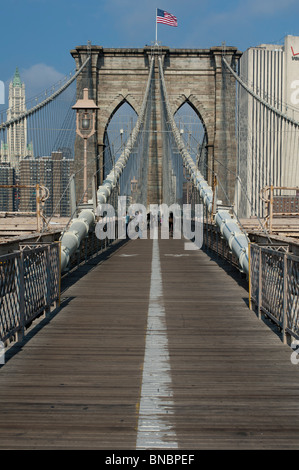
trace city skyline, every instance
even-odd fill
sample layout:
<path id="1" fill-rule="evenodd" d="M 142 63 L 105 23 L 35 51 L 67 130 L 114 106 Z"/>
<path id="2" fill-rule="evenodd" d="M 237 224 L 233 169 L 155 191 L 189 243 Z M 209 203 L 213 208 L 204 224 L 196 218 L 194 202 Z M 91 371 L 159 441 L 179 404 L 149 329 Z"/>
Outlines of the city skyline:
<path id="1" fill-rule="evenodd" d="M 282 44 L 285 35 L 298 35 L 296 18 L 299 12 L 299 4 L 294 0 L 287 0 L 283 2 L 265 0 L 262 4 L 256 0 L 240 1 L 230 0 L 224 3 L 218 0 L 206 1 L 187 0 L 184 4 L 176 0 L 164 0 L 162 4 L 157 4 L 151 0 L 141 3 L 134 0 L 89 0 L 84 6 L 76 0 L 71 5 L 66 0 L 46 2 L 45 0 L 12 0 L 1 5 L 1 17 L 8 18 L 14 10 L 14 35 L 11 34 L 11 25 L 8 21 L 2 23 L 2 33 L 6 40 L 6 47 L 1 48 L 0 79 L 5 84 L 6 102 L 2 109 L 7 107 L 8 86 L 17 66 L 26 86 L 28 100 L 61 80 L 76 67 L 70 53 L 71 48 L 89 42 L 106 47 L 133 47 L 141 48 L 155 40 L 156 16 L 156 8 L 164 9 L 175 15 L 178 20 L 178 27 L 174 28 L 167 25 L 158 24 L 158 41 L 171 48 L 208 48 L 225 43 L 236 47 L 243 52 L 249 48 L 263 43 L 270 44 Z"/>

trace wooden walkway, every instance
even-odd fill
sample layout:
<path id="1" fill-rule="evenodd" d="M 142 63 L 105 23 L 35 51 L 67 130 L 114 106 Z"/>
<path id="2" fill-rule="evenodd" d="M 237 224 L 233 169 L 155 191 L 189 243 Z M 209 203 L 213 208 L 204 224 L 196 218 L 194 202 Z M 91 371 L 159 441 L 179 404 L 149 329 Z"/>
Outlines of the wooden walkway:
<path id="1" fill-rule="evenodd" d="M 63 293 L 63 308 L 54 316 L 14 354 L 0 370 L 0 449 L 98 449 L 113 450 L 158 449 L 299 449 L 299 367 L 290 362 L 291 351 L 247 306 L 248 295 L 245 289 L 203 251 L 184 251 L 184 240 L 135 240 L 123 245 L 102 263 L 83 267 L 84 274 Z"/>

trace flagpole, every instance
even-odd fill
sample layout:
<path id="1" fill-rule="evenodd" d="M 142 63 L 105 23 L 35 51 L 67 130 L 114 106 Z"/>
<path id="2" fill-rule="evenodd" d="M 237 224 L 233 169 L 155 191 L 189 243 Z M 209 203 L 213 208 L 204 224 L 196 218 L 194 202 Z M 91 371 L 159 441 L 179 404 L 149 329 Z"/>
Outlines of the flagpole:
<path id="1" fill-rule="evenodd" d="M 155 45 L 157 45 L 157 7 L 156 10 L 156 40 Z"/>

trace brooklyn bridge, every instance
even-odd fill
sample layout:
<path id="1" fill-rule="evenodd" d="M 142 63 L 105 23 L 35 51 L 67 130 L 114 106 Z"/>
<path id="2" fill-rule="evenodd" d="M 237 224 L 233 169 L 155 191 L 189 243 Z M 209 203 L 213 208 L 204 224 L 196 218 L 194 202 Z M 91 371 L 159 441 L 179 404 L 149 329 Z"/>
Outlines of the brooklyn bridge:
<path id="1" fill-rule="evenodd" d="M 236 47 L 223 45 L 206 49 L 172 49 L 157 43 L 138 49 L 110 49 L 88 43 L 70 51 L 77 71 L 62 84 L 30 108 L 0 123 L 0 141 L 7 142 L 7 136 L 23 123 L 32 134 L 33 149 L 46 142 L 59 114 L 65 124 L 50 151 L 54 152 L 53 169 L 67 146 L 73 154 L 73 170 L 55 202 L 53 196 L 58 180 L 33 182 L 1 185 L 2 192 L 14 190 L 21 199 L 28 193 L 35 204 L 33 210 L 2 210 L 0 221 L 1 241 L 0 388 L 0 449 L 298 449 L 299 430 L 298 307 L 299 226 L 298 221 L 298 120 L 243 78 L 240 66 L 242 54 Z M 188 126 L 181 115 L 186 106 L 196 117 L 200 138 Z M 130 118 L 116 126 L 117 139 L 113 143 L 110 130 L 120 110 L 126 108 Z M 61 106 L 73 86 L 76 95 L 66 109 Z M 56 214 L 67 194 L 69 212 Z M 75 124 L 74 139 L 70 145 L 70 120 Z M 46 207 L 52 192 L 51 210 Z M 258 123 L 260 134 L 253 131 Z"/>

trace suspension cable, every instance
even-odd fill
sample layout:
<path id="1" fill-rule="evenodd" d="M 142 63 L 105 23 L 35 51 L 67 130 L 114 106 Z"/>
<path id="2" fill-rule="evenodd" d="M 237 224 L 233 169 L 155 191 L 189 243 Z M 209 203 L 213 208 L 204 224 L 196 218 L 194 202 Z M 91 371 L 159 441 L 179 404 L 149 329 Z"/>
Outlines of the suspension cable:
<path id="1" fill-rule="evenodd" d="M 62 93 L 65 89 L 69 87 L 81 72 L 85 66 L 86 66 L 90 59 L 90 55 L 86 60 L 73 76 L 58 90 L 51 95 L 51 96 L 47 98 L 42 102 L 33 107 L 32 108 L 21 115 L 4 123 L 0 124 L 0 130 L 2 130 L 9 127 L 13 124 L 20 121 L 33 114 L 44 107 L 45 106 L 50 102 L 52 101 Z"/>
<path id="2" fill-rule="evenodd" d="M 175 138 L 179 152 L 195 186 L 198 190 L 199 194 L 208 210 L 211 214 L 213 210 L 213 202 L 214 196 L 213 191 L 194 163 L 182 140 L 174 119 L 170 109 L 163 71 L 161 58 L 159 56 L 159 68 L 161 83 L 161 88 L 165 98 L 165 106 L 168 120 L 172 128 L 173 134 Z M 249 270 L 248 243 L 248 239 L 247 235 L 236 219 L 231 217 L 228 210 L 217 210 L 215 216 L 215 222 L 238 260 L 242 270 L 248 274 Z"/>
<path id="3" fill-rule="evenodd" d="M 227 62 L 223 56 L 222 60 L 224 64 L 230 72 L 242 87 L 254 98 L 265 106 L 270 110 L 290 123 L 295 125 L 295 126 L 299 127 L 299 122 L 293 119 L 280 111 L 276 108 L 271 105 L 265 100 L 263 99 L 247 86 L 240 78 Z"/>

